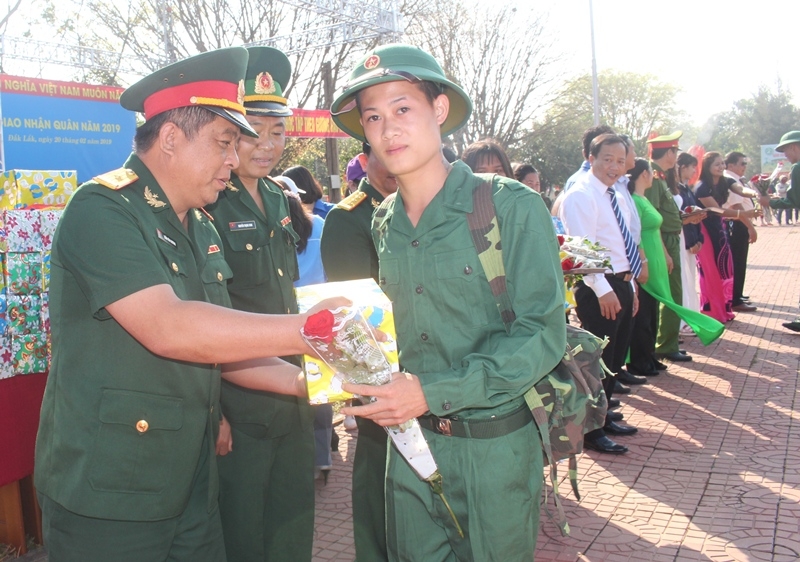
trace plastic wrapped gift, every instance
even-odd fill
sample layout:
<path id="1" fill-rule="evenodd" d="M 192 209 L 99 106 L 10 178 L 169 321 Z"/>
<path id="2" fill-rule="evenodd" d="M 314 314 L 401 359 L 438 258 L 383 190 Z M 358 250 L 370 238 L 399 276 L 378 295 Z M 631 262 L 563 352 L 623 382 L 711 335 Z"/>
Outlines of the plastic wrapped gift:
<path id="1" fill-rule="evenodd" d="M 40 316 L 42 329 L 45 333 L 49 335 L 51 326 L 50 320 L 49 309 L 49 294 L 45 293 L 41 295 L 41 311 Z"/>
<path id="2" fill-rule="evenodd" d="M 40 215 L 42 245 L 44 250 L 49 251 L 52 246 L 52 242 L 58 222 L 61 218 L 62 212 L 61 210 L 41 210 Z"/>
<path id="3" fill-rule="evenodd" d="M 388 373 L 399 370 L 397 354 L 396 337 L 391 302 L 372 279 L 359 280 L 312 285 L 296 288 L 299 308 L 301 312 L 306 311 L 323 299 L 335 296 L 344 296 L 354 303 L 353 311 L 358 310 L 359 316 L 370 326 L 362 326 L 362 331 L 376 331 L 383 334 L 377 344 L 380 349 L 381 360 L 388 362 Z M 323 360 L 305 355 L 304 360 L 310 404 L 319 404 L 350 399 L 352 395 L 342 390 L 341 385 L 344 377 L 338 375 L 333 368 Z M 363 325 L 352 319 L 347 325 L 354 327 Z"/>
<path id="4" fill-rule="evenodd" d="M 44 334 L 39 333 L 35 334 L 14 335 L 11 339 L 11 345 L 12 367 L 14 374 L 20 375 L 46 372 L 48 368 L 46 338 Z"/>
<path id="5" fill-rule="evenodd" d="M 42 254 L 39 252 L 15 253 L 6 254 L 5 282 L 7 290 L 9 294 L 40 294 L 43 288 L 42 279 Z"/>
<path id="6" fill-rule="evenodd" d="M 63 207 L 77 188 L 77 173 L 73 171 L 44 171 L 22 170 L 10 170 L 3 173 L 0 180 L 0 208 L 7 209 L 19 209 L 34 206 L 48 206 Z"/>
<path id="7" fill-rule="evenodd" d="M 43 250 L 43 245 L 41 233 L 40 211 L 36 210 L 15 210 L 4 212 L 4 223 L 5 227 L 8 252 L 39 252 Z"/>
<path id="8" fill-rule="evenodd" d="M 42 331 L 41 320 L 41 300 L 39 296 L 33 295 L 17 295 L 9 294 L 7 297 L 8 303 L 7 314 L 9 333 L 12 335 L 20 335 L 32 333 L 38 333 Z"/>
<path id="9" fill-rule="evenodd" d="M 7 233 L 5 227 L 5 219 L 4 214 L 0 208 L 0 253 L 4 253 L 8 251 L 7 240 Z"/>
<path id="10" fill-rule="evenodd" d="M 7 334 L 0 334 L 0 379 L 12 377 L 15 373 L 14 373 L 12 360 L 11 339 Z"/>

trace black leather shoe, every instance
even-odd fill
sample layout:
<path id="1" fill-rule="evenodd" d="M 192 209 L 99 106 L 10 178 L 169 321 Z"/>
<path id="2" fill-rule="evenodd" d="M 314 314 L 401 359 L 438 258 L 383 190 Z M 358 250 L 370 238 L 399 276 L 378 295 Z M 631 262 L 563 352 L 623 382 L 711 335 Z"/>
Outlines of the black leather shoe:
<path id="1" fill-rule="evenodd" d="M 632 385 L 638 385 L 645 384 L 647 381 L 646 377 L 637 376 L 630 373 L 622 369 L 616 375 L 617 380 L 625 384 Z"/>
<path id="2" fill-rule="evenodd" d="M 660 374 L 657 370 L 653 369 L 653 370 L 646 371 L 632 365 L 626 365 L 626 369 L 630 374 L 642 376 L 656 376 Z"/>
<path id="3" fill-rule="evenodd" d="M 619 424 L 615 421 L 611 421 L 606 423 L 603 429 L 605 433 L 610 433 L 616 435 L 631 435 L 636 433 L 639 431 L 636 427 L 625 425 Z"/>
<path id="4" fill-rule="evenodd" d="M 629 387 L 624 386 L 624 385 L 617 380 L 615 380 L 615 384 L 613 393 L 616 394 L 628 394 L 631 392 Z"/>
<path id="5" fill-rule="evenodd" d="M 660 354 L 660 357 L 669 360 L 673 362 L 685 362 L 692 361 L 692 357 L 688 355 L 677 352 L 671 352 L 673 353 Z"/>
<path id="6" fill-rule="evenodd" d="M 586 438 L 584 440 L 584 448 L 593 450 L 604 453 L 617 454 L 623 454 L 628 452 L 628 448 L 615 442 L 606 436 L 602 436 L 594 439 Z"/>
<path id="7" fill-rule="evenodd" d="M 788 329 L 796 332 L 800 332 L 800 319 L 790 322 L 783 323 L 782 326 Z M 616 393 L 616 388 L 615 391 Z"/>
<path id="8" fill-rule="evenodd" d="M 660 371 L 664 371 L 668 369 L 668 366 L 662 362 L 658 360 L 654 360 L 654 364 L 656 369 Z"/>
<path id="9" fill-rule="evenodd" d="M 742 294 L 741 299 L 745 301 L 749 301 L 751 300 L 749 295 L 743 295 Z"/>
<path id="10" fill-rule="evenodd" d="M 620 405 L 620 400 L 618 399 L 611 398 L 608 402 L 608 407 L 609 409 L 618 408 Z"/>
<path id="11" fill-rule="evenodd" d="M 757 307 L 743 302 L 732 306 L 732 310 L 738 312 L 753 312 L 757 310 Z"/>
<path id="12" fill-rule="evenodd" d="M 606 416 L 606 420 L 611 422 L 615 422 L 622 421 L 624 418 L 623 414 L 619 412 L 609 411 Z"/>

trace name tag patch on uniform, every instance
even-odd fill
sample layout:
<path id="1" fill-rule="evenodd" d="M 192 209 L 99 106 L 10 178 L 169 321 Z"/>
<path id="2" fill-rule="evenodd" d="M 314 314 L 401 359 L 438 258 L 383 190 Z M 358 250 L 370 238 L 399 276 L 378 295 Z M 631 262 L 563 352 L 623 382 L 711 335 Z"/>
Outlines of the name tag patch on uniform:
<path id="1" fill-rule="evenodd" d="M 157 235 L 159 239 L 169 244 L 174 247 L 177 247 L 177 243 L 159 229 L 157 229 Z"/>
<path id="2" fill-rule="evenodd" d="M 229 222 L 229 230 L 232 231 L 248 230 L 252 230 L 256 229 L 256 223 L 253 221 L 241 221 L 239 222 Z"/>
<path id="3" fill-rule="evenodd" d="M 291 222 L 291 220 L 289 216 L 285 217 L 281 220 L 281 226 L 285 226 Z"/>
<path id="4" fill-rule="evenodd" d="M 208 254 L 216 253 L 220 252 L 220 249 L 218 245 L 214 244 L 212 245 L 210 245 L 208 249 Z"/>

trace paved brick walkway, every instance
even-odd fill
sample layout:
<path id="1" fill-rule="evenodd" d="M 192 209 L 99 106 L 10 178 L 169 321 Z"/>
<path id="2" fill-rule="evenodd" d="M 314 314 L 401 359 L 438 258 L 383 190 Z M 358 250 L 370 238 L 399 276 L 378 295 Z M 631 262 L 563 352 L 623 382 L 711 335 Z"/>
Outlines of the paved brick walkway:
<path id="1" fill-rule="evenodd" d="M 763 561 L 786 562 L 800 560 L 800 410 L 798 382 L 800 335 L 781 328 L 781 324 L 796 317 L 800 287 L 800 227 L 758 227 L 759 241 L 751 247 L 746 290 L 759 311 L 739 314 L 720 339 L 706 349 L 694 338 L 686 338 L 684 346 L 696 361 L 679 366 L 671 364 L 668 373 L 649 379 L 652 383 L 634 388 L 621 407 L 627 421 L 640 428 L 636 436 L 619 438 L 632 450 L 626 455 L 618 457 L 589 452 L 579 459 L 581 502 L 576 502 L 562 478 L 561 490 L 572 531 L 570 538 L 561 538 L 558 529 L 543 516 L 535 561 L 643 562 L 648 561 Z M 350 478 L 356 436 L 339 428 L 341 443 L 327 487 L 318 482 L 318 503 L 314 561 L 352 561 L 354 557 L 350 516 Z"/>
<path id="2" fill-rule="evenodd" d="M 638 435 L 619 439 L 632 449 L 627 455 L 618 457 L 589 452 L 579 459 L 581 502 L 576 502 L 570 493 L 563 498 L 573 535 L 564 539 L 544 515 L 536 556 L 536 562 L 755 561 L 792 562 L 800 560 L 800 417 L 797 380 L 799 364 L 800 335 L 781 328 L 781 323 L 795 318 L 800 290 L 800 226 L 758 228 L 760 239 L 751 249 L 746 290 L 759 309 L 756 313 L 739 314 L 719 341 L 705 349 L 695 338 L 686 338 L 685 347 L 696 360 L 683 366 L 672 365 L 667 373 L 651 379 L 651 384 L 634 388 L 621 409 L 628 421 L 639 428 Z M 341 441 L 327 486 L 317 482 L 317 512 L 314 561 L 350 562 L 354 557 L 350 504 L 351 470 L 357 436 L 338 427 Z M 570 489 L 562 471 L 562 495 Z M 27 560 L 43 560 L 40 551 Z"/>

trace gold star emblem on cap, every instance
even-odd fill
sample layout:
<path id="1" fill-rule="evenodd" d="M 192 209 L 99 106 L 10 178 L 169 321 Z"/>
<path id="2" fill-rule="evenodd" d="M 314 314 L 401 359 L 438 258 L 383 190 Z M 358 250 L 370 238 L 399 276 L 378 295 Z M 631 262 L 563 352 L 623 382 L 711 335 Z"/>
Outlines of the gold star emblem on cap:
<path id="1" fill-rule="evenodd" d="M 377 67 L 380 63 L 380 58 L 377 54 L 373 54 L 364 61 L 364 66 L 367 70 L 371 70 Z"/>
<path id="2" fill-rule="evenodd" d="M 275 93 L 276 89 L 274 80 L 269 72 L 261 72 L 256 76 L 255 81 L 254 90 L 256 94 L 270 94 Z"/>

